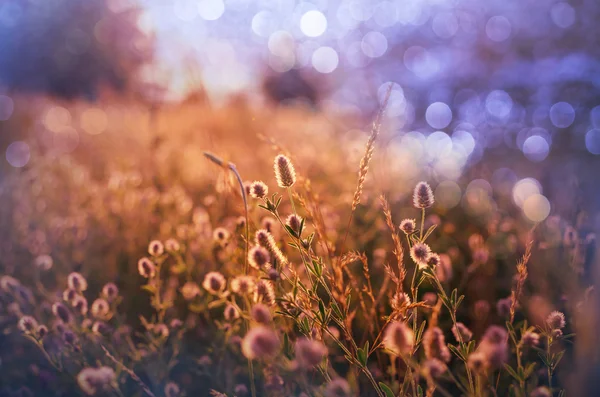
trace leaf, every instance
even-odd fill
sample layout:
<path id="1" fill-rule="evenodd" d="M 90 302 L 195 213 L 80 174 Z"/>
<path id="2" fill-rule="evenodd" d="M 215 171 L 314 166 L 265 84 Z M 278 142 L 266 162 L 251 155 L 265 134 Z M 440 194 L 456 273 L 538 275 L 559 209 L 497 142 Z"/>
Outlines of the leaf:
<path id="1" fill-rule="evenodd" d="M 423 390 L 421 386 L 419 385 L 417 388 L 417 395 L 420 397 L 424 396 L 423 395 Z"/>
<path id="2" fill-rule="evenodd" d="M 379 385 L 383 392 L 385 393 L 386 397 L 395 397 L 395 396 L 391 388 L 384 383 L 383 382 L 379 382 Z"/>
<path id="3" fill-rule="evenodd" d="M 507 364 L 504 364 L 505 369 L 506 369 L 513 378 L 518 381 L 521 381 L 521 379 L 519 376 L 511 366 Z"/>
<path id="4" fill-rule="evenodd" d="M 323 303 L 321 299 L 320 301 L 319 299 L 318 304 L 320 315 L 320 319 L 323 324 L 326 317 L 324 304 Z"/>
<path id="5" fill-rule="evenodd" d="M 426 320 L 424 320 L 421 324 L 418 330 L 417 329 L 416 340 L 420 342 L 421 336 L 423 334 L 426 323 Z"/>
<path id="6" fill-rule="evenodd" d="M 366 367 L 367 361 L 367 355 L 364 349 L 360 348 L 358 349 L 357 350 L 357 358 L 360 364 L 364 367 Z"/>
<path id="7" fill-rule="evenodd" d="M 523 373 L 524 379 L 525 380 L 529 378 L 535 369 L 537 363 L 533 362 L 528 364 Z"/>
<path id="8" fill-rule="evenodd" d="M 556 354 L 553 358 L 552 363 L 552 368 L 554 369 L 556 368 L 563 357 L 563 356 L 565 352 L 564 350 L 557 353 Z"/>
<path id="9" fill-rule="evenodd" d="M 423 237 L 423 241 L 425 241 L 436 228 L 437 226 L 437 224 L 433 224 L 433 225 L 429 227 L 429 228 Z"/>
<path id="10" fill-rule="evenodd" d="M 459 358 L 464 362 L 466 361 L 466 359 L 462 352 L 455 346 L 450 344 L 448 344 L 448 348 Z"/>

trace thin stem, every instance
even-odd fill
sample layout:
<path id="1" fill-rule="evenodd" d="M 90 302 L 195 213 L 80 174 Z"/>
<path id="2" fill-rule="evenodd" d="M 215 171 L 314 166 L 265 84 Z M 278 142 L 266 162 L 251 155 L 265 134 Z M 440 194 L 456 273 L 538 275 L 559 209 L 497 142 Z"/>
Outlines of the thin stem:
<path id="1" fill-rule="evenodd" d="M 229 163 L 228 166 L 230 170 L 234 173 L 239 184 L 244 204 L 245 212 L 245 229 L 246 233 L 245 240 L 245 256 L 244 254 L 245 262 L 245 266 L 244 270 L 245 274 L 248 274 L 248 263 L 249 241 L 249 220 L 248 207 L 246 193 L 241 177 L 238 172 L 236 167 L 233 163 Z"/>

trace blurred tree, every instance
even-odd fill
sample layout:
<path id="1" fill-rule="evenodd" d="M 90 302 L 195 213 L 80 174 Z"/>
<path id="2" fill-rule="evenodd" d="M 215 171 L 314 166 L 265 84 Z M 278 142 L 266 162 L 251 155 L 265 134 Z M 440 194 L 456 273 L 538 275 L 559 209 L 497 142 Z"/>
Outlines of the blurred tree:
<path id="1" fill-rule="evenodd" d="M 0 6 L 0 85 L 12 90 L 31 92 L 43 92 L 66 98 L 83 97 L 94 99 L 101 84 L 120 91 L 130 86 L 136 70 L 151 58 L 153 40 L 141 32 L 137 24 L 139 10 L 123 1 L 93 0 L 2 0 Z"/>

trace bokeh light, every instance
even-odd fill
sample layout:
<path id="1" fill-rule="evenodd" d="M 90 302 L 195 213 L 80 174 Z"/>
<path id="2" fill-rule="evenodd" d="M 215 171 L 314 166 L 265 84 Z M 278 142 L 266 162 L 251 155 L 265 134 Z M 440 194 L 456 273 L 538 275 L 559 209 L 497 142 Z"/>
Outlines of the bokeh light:
<path id="1" fill-rule="evenodd" d="M 7 147 L 5 157 L 6 155 L 6 159 L 10 165 L 16 168 L 20 168 L 26 166 L 30 159 L 30 150 L 29 145 L 25 142 L 21 141 L 17 141 L 12 143 Z"/>

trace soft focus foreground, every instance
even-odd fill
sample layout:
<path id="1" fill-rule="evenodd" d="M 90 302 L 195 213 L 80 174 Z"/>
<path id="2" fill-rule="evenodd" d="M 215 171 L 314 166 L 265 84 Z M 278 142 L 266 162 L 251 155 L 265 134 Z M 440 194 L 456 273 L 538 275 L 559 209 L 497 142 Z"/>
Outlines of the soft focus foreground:
<path id="1" fill-rule="evenodd" d="M 60 0 L 53 9 L 38 0 L 0 4 L 0 122 L 0 235 L 0 396 L 378 396 L 576 396 L 597 394 L 598 353 L 595 281 L 600 133 L 595 34 L 597 9 L 592 2 L 489 3 L 484 7 L 475 1 L 301 1 L 179 0 L 174 2 L 94 0 L 84 7 L 76 0 Z"/>

